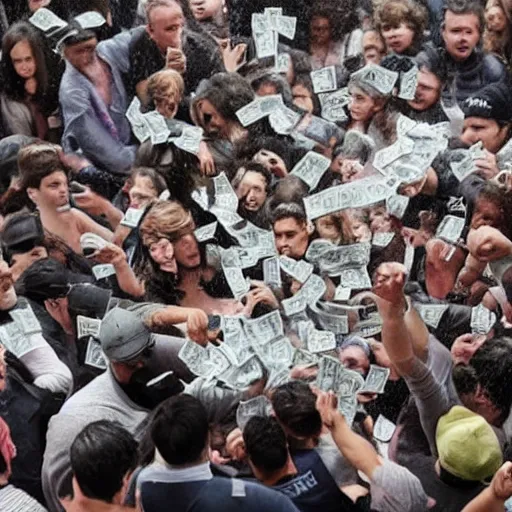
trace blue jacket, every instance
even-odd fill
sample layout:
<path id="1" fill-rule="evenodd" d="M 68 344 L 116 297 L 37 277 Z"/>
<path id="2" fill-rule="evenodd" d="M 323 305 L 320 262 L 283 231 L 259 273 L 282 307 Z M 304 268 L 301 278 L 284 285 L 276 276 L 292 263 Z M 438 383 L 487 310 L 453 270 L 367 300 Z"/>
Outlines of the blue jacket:
<path id="1" fill-rule="evenodd" d="M 98 93 L 90 80 L 68 62 L 60 86 L 59 96 L 64 122 L 64 131 L 62 142 L 64 149 L 68 151 L 80 150 L 93 164 L 112 173 L 126 175 L 134 161 L 136 146 L 129 145 L 131 136 L 131 128 L 125 115 L 128 105 L 128 99 L 121 74 L 129 72 L 129 54 L 128 47 L 131 37 L 130 32 L 124 32 L 111 39 L 98 43 L 97 53 L 110 67 L 113 79 L 112 96 L 112 104 L 108 107 Z M 108 114 L 115 125 L 118 135 L 117 140 L 101 122 L 101 114 Z"/>

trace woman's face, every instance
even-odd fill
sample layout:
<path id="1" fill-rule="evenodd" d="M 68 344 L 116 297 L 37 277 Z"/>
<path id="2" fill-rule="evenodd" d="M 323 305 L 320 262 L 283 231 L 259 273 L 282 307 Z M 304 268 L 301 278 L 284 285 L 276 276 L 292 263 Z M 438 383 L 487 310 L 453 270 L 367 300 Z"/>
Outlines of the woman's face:
<path id="1" fill-rule="evenodd" d="M 269 151 L 265 149 L 261 149 L 260 151 L 253 156 L 252 160 L 263 165 L 268 170 L 277 177 L 280 178 L 286 177 L 288 175 L 288 171 L 286 165 L 284 161 L 280 156 L 273 152 Z"/>
<path id="2" fill-rule="evenodd" d="M 177 272 L 177 265 L 175 257 L 173 244 L 167 239 L 162 238 L 157 242 L 150 245 L 149 250 L 150 255 L 153 260 L 159 267 L 164 272 L 176 274 Z"/>
<path id="3" fill-rule="evenodd" d="M 308 113 L 312 114 L 314 109 L 313 101 L 311 93 L 306 87 L 300 84 L 292 86 L 293 104 L 296 106 L 304 110 Z"/>
<path id="4" fill-rule="evenodd" d="M 36 62 L 30 45 L 27 39 L 19 42 L 11 49 L 10 56 L 13 66 L 16 72 L 22 79 L 27 80 L 34 77 L 36 72 Z"/>
<path id="5" fill-rule="evenodd" d="M 263 205 L 267 197 L 267 183 L 263 175 L 257 172 L 251 171 L 247 171 L 237 188 L 236 193 L 239 200 L 243 200 L 243 205 L 247 211 L 257 212 Z"/>
<path id="6" fill-rule="evenodd" d="M 316 229 L 319 236 L 324 239 L 329 240 L 335 243 L 340 242 L 341 234 L 337 224 L 334 221 L 331 215 L 327 215 L 318 219 L 315 223 Z"/>
<path id="7" fill-rule="evenodd" d="M 412 45 L 414 38 L 414 31 L 403 22 L 396 27 L 384 26 L 381 31 L 383 37 L 389 50 L 399 54 L 403 53 L 406 50 Z"/>
<path id="8" fill-rule="evenodd" d="M 376 100 L 369 95 L 365 93 L 358 87 L 353 87 L 350 92 L 349 110 L 353 121 L 365 122 L 369 122 L 373 116 L 379 109 Z"/>
<path id="9" fill-rule="evenodd" d="M 215 136 L 219 138 L 228 138 L 229 132 L 229 124 L 227 120 L 222 117 L 222 116 L 212 103 L 208 100 L 204 99 L 199 102 L 197 107 L 199 114 L 199 123 L 210 136 Z"/>
<path id="10" fill-rule="evenodd" d="M 486 26 L 489 31 L 501 33 L 506 29 L 507 23 L 507 19 L 505 14 L 503 10 L 500 6 L 493 6 L 486 10 L 485 14 Z"/>
<path id="11" fill-rule="evenodd" d="M 194 269 L 199 267 L 201 263 L 201 257 L 198 244 L 194 234 L 190 233 L 179 238 L 174 244 L 174 251 L 176 260 L 179 265 L 187 269 Z"/>
<path id="12" fill-rule="evenodd" d="M 370 230 L 375 233 L 392 232 L 392 224 L 391 219 L 385 208 L 374 208 L 370 213 Z"/>
<path id="13" fill-rule="evenodd" d="M 150 177 L 137 175 L 128 193 L 130 201 L 130 207 L 132 208 L 139 209 L 144 207 L 152 200 L 157 198 L 157 191 L 154 187 Z"/>
<path id="14" fill-rule="evenodd" d="M 173 119 L 177 112 L 180 101 L 180 99 L 175 97 L 173 93 L 173 89 L 169 87 L 167 92 L 153 98 L 153 100 L 157 112 L 167 119 Z"/>
<path id="15" fill-rule="evenodd" d="M 353 238 L 355 242 L 363 242 L 370 241 L 372 237 L 372 233 L 369 226 L 363 221 L 357 218 L 352 217 L 350 221 L 350 226 Z"/>

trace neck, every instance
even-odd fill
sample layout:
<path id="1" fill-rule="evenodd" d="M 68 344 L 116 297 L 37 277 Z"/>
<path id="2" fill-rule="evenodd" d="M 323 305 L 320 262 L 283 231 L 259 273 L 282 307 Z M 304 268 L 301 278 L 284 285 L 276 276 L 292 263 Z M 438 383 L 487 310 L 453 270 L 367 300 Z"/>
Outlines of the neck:
<path id="1" fill-rule="evenodd" d="M 284 478 L 297 475 L 298 471 L 290 456 L 289 455 L 287 461 L 284 467 L 279 470 L 271 475 L 266 475 L 261 478 L 261 482 L 266 486 L 271 487 L 275 485 Z"/>

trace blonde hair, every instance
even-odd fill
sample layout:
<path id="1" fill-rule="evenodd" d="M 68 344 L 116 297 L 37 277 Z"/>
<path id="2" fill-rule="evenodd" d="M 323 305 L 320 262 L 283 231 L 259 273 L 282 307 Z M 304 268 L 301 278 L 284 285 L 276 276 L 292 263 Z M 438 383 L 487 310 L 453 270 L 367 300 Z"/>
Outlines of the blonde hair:
<path id="1" fill-rule="evenodd" d="M 147 91 L 151 100 L 162 99 L 172 96 L 176 103 L 179 104 L 184 94 L 184 81 L 181 75 L 176 71 L 171 69 L 167 69 L 156 72 L 148 78 Z"/>
<path id="2" fill-rule="evenodd" d="M 195 224 L 191 215 L 178 201 L 160 201 L 154 205 L 145 217 L 139 229 L 143 244 L 148 247 L 159 240 L 163 238 L 175 241 L 181 237 L 192 232 L 195 228 Z"/>

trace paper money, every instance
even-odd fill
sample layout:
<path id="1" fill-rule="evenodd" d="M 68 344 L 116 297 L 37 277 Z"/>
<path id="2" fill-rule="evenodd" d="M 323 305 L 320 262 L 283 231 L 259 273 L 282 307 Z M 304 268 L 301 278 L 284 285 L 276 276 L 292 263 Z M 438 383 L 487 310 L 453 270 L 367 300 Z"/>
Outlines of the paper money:
<path id="1" fill-rule="evenodd" d="M 261 104 L 258 100 L 254 100 L 237 111 L 236 115 L 242 126 L 246 127 L 260 120 L 268 115 L 261 110 Z"/>
<path id="2" fill-rule="evenodd" d="M 98 235 L 94 233 L 83 233 L 80 238 L 80 244 L 83 251 L 88 249 L 96 251 L 101 249 L 107 246 L 108 242 L 104 239 Z"/>
<path id="3" fill-rule="evenodd" d="M 19 308 L 10 310 L 9 315 L 19 327 L 24 335 L 27 336 L 32 334 L 41 333 L 42 329 L 40 323 L 29 304 L 27 307 Z"/>
<path id="4" fill-rule="evenodd" d="M 202 347 L 196 343 L 189 340 L 187 340 L 180 350 L 178 356 L 187 366 L 191 372 L 201 377 L 208 379 L 213 376 L 215 369 L 209 360 L 208 350 Z"/>
<path id="5" fill-rule="evenodd" d="M 184 126 L 181 135 L 178 137 L 172 137 L 167 140 L 172 143 L 177 147 L 187 152 L 197 156 L 200 150 L 200 144 L 203 139 L 203 132 L 202 128 L 193 126 Z"/>
<path id="6" fill-rule="evenodd" d="M 133 132 L 135 136 L 141 144 L 150 138 L 151 134 L 148 126 L 144 119 L 140 109 L 141 109 L 141 105 L 140 101 L 136 95 L 130 105 L 126 113 L 126 117 L 127 117 L 130 123 Z"/>
<path id="7" fill-rule="evenodd" d="M 364 338 L 370 338 L 375 336 L 381 333 L 382 329 L 382 322 L 380 318 L 375 317 L 367 320 L 361 321 L 356 323 L 353 328 L 352 334 L 360 336 Z"/>
<path id="8" fill-rule="evenodd" d="M 245 427 L 251 418 L 257 416 L 269 416 L 272 409 L 271 403 L 267 397 L 263 395 L 261 395 L 247 401 L 240 401 L 236 414 L 237 426 L 243 431 Z"/>
<path id="9" fill-rule="evenodd" d="M 289 368 L 288 366 L 270 365 L 268 368 L 268 374 L 267 382 L 264 389 L 266 393 L 266 391 L 274 389 L 277 387 L 289 382 L 291 381 Z"/>
<path id="10" fill-rule="evenodd" d="M 388 213 L 398 219 L 402 219 L 405 213 L 410 200 L 408 197 L 399 195 L 390 195 L 386 200 L 386 209 Z"/>
<path id="11" fill-rule="evenodd" d="M 87 336 L 91 336 L 98 339 L 101 325 L 101 320 L 78 315 L 77 318 L 77 336 L 79 339 Z"/>
<path id="12" fill-rule="evenodd" d="M 281 53 L 276 56 L 275 71 L 278 73 L 287 73 L 289 69 L 291 63 L 291 59 L 290 54 L 286 53 Z"/>
<path id="13" fill-rule="evenodd" d="M 281 300 L 281 305 L 283 309 L 285 316 L 289 318 L 306 310 L 307 305 L 306 296 L 299 294 L 297 294 L 289 298 Z"/>
<path id="14" fill-rule="evenodd" d="M 340 272 L 340 283 L 345 287 L 355 290 L 370 289 L 372 286 L 371 280 L 368 273 L 366 267 L 362 266 L 362 267 L 342 269 Z"/>
<path id="15" fill-rule="evenodd" d="M 461 213 L 464 217 L 466 214 L 467 209 L 466 211 L 465 201 L 463 197 L 450 197 L 450 198 L 447 204 L 447 208 L 449 213 L 452 214 L 457 213 Z"/>
<path id="16" fill-rule="evenodd" d="M 235 212 L 227 210 L 213 206 L 208 210 L 214 215 L 215 215 L 218 220 L 224 227 L 228 227 L 233 225 L 243 220 L 242 217 Z"/>
<path id="17" fill-rule="evenodd" d="M 287 274 L 300 283 L 305 283 L 312 273 L 313 271 L 313 265 L 303 260 L 295 260 L 286 256 L 280 256 L 280 265 L 282 270 Z"/>
<path id="18" fill-rule="evenodd" d="M 196 229 L 194 232 L 194 235 L 198 243 L 213 239 L 218 226 L 218 222 L 214 222 Z"/>
<path id="19" fill-rule="evenodd" d="M 99 342 L 91 338 L 88 342 L 86 351 L 85 360 L 85 364 L 92 367 L 97 368 L 101 370 L 106 370 L 108 366 L 108 361 L 102 350 L 101 345 Z"/>
<path id="20" fill-rule="evenodd" d="M 38 348 L 47 346 L 47 344 L 40 332 L 27 335 L 22 332 L 21 327 L 15 322 L 10 322 L 0 326 L 0 341 L 5 348 L 19 358 L 23 357 L 26 354 Z"/>
<path id="21" fill-rule="evenodd" d="M 388 70 L 385 68 L 375 64 L 369 64 L 360 70 L 352 74 L 351 77 L 356 76 L 361 80 L 374 88 L 383 95 L 387 95 L 391 93 L 398 78 L 398 73 Z"/>
<path id="22" fill-rule="evenodd" d="M 416 93 L 416 89 L 418 81 L 418 68 L 415 64 L 409 71 L 400 73 L 400 91 L 399 89 L 398 97 L 405 100 L 413 100 Z"/>
<path id="23" fill-rule="evenodd" d="M 51 29 L 58 29 L 63 28 L 69 25 L 50 10 L 43 7 L 37 10 L 29 19 L 30 23 L 41 30 L 46 33 L 50 32 Z"/>
<path id="24" fill-rule="evenodd" d="M 289 339 L 287 338 L 282 338 L 271 342 L 266 346 L 268 355 L 271 361 L 285 366 L 290 368 L 295 349 L 294 349 Z"/>
<path id="25" fill-rule="evenodd" d="M 323 93 L 319 95 L 320 102 L 322 107 L 321 114 L 322 118 L 332 122 L 345 122 L 348 118 L 346 108 L 350 100 L 350 96 L 348 92 L 348 88 L 343 88 L 336 91 L 328 93 Z"/>
<path id="26" fill-rule="evenodd" d="M 380 150 L 376 153 L 373 162 L 373 167 L 383 173 L 385 173 L 385 168 L 395 161 L 404 156 L 409 155 L 413 152 L 414 146 L 414 141 L 407 137 L 398 138 L 395 143 Z"/>
<path id="27" fill-rule="evenodd" d="M 223 267 L 223 271 L 227 282 L 235 299 L 239 299 L 245 295 L 250 289 L 250 285 L 243 275 L 242 269 L 238 267 Z"/>
<path id="28" fill-rule="evenodd" d="M 415 303 L 414 306 L 417 311 L 425 323 L 427 325 L 437 330 L 441 319 L 444 313 L 448 308 L 448 304 L 421 304 Z"/>
<path id="29" fill-rule="evenodd" d="M 252 355 L 238 367 L 233 367 L 223 375 L 218 377 L 219 379 L 228 383 L 237 389 L 244 389 L 264 377 L 264 369 L 260 359 L 259 359 L 257 355 Z"/>
<path id="30" fill-rule="evenodd" d="M 325 273 L 331 276 L 338 276 L 348 267 L 359 267 L 369 265 L 371 247 L 370 243 L 365 242 L 355 244 L 336 246 L 330 249 L 325 250 L 316 259 L 315 263 L 319 268 L 321 273 Z"/>
<path id="31" fill-rule="evenodd" d="M 275 19 L 275 27 L 277 32 L 288 39 L 293 40 L 295 37 L 297 21 L 296 17 L 287 16 L 281 15 L 277 15 Z"/>
<path id="32" fill-rule="evenodd" d="M 92 271 L 94 276 L 96 280 L 100 280 L 116 274 L 115 267 L 111 264 L 99 264 L 92 267 Z"/>
<path id="33" fill-rule="evenodd" d="M 390 244 L 396 234 L 393 232 L 377 232 L 379 233 L 374 233 L 372 239 L 372 244 L 373 246 L 382 247 L 386 247 Z"/>
<path id="34" fill-rule="evenodd" d="M 274 257 L 263 260 L 263 280 L 265 284 L 279 288 L 282 286 L 281 275 L 281 269 L 279 259 L 280 258 Z"/>
<path id="35" fill-rule="evenodd" d="M 343 368 L 341 364 L 338 360 L 328 356 L 323 356 L 319 362 L 319 370 L 317 376 L 316 383 L 317 387 L 323 391 L 337 391 L 338 381 L 338 374 Z"/>
<path id="36" fill-rule="evenodd" d="M 374 425 L 373 433 L 373 437 L 377 440 L 385 443 L 389 443 L 396 429 L 396 425 L 392 422 L 380 414 L 377 419 Z"/>
<path id="37" fill-rule="evenodd" d="M 132 228 L 136 228 L 139 224 L 145 211 L 143 208 L 139 209 L 132 208 L 128 208 L 123 218 L 120 223 L 121 225 L 126 226 Z"/>
<path id="38" fill-rule="evenodd" d="M 331 160 L 318 153 L 312 152 L 308 152 L 295 166 L 290 173 L 296 176 L 306 183 L 310 189 L 315 189 L 317 186 L 320 180 L 331 164 Z"/>
<path id="39" fill-rule="evenodd" d="M 329 240 L 321 239 L 316 239 L 310 242 L 305 258 L 312 263 L 317 263 L 322 255 L 326 252 L 331 249 L 335 249 L 338 247 Z"/>
<path id="40" fill-rule="evenodd" d="M 410 118 L 402 114 L 400 114 L 397 120 L 396 127 L 397 137 L 400 138 L 408 134 L 418 123 Z"/>
<path id="41" fill-rule="evenodd" d="M 270 113 L 269 118 L 269 122 L 273 130 L 278 134 L 287 135 L 291 134 L 293 130 L 299 122 L 301 118 L 301 114 L 289 108 L 284 105 L 280 105 L 274 112 Z"/>
<path id="42" fill-rule="evenodd" d="M 477 306 L 472 308 L 471 317 L 471 329 L 472 333 L 479 334 L 487 334 L 492 328 L 496 322 L 496 314 L 491 311 L 481 304 Z"/>
<path id="43" fill-rule="evenodd" d="M 253 13 L 251 20 L 251 28 L 253 34 L 257 33 L 261 33 L 273 30 L 272 29 L 269 17 L 267 15 L 260 13 Z"/>
<path id="44" fill-rule="evenodd" d="M 282 320 L 279 312 L 277 310 L 255 319 L 245 321 L 245 331 L 250 340 L 254 340 L 261 345 L 265 344 L 277 338 L 280 338 L 284 336 L 284 332 Z"/>
<path id="45" fill-rule="evenodd" d="M 393 177 L 389 179 L 376 179 L 373 177 L 364 178 L 350 183 L 329 188 L 323 191 L 304 198 L 304 204 L 308 218 L 311 220 L 348 208 L 359 208 L 369 206 L 384 200 L 395 193 L 398 183 L 397 179 Z"/>
<path id="46" fill-rule="evenodd" d="M 496 155 L 498 168 L 503 170 L 507 165 L 512 163 L 512 139 L 509 139 L 505 145 L 500 149 Z"/>
<path id="47" fill-rule="evenodd" d="M 278 41 L 277 33 L 272 30 L 271 31 L 267 31 L 253 34 L 257 58 L 260 59 L 273 56 L 277 53 Z"/>
<path id="48" fill-rule="evenodd" d="M 74 19 L 84 30 L 102 27 L 106 22 L 105 18 L 97 11 L 89 11 L 75 17 Z"/>
<path id="49" fill-rule="evenodd" d="M 335 290 L 335 294 L 334 299 L 336 301 L 348 301 L 350 298 L 352 292 L 351 288 L 349 288 L 341 286 L 337 286 Z"/>
<path id="50" fill-rule="evenodd" d="M 363 388 L 359 392 L 371 393 L 375 393 L 380 394 L 384 393 L 385 386 L 389 377 L 390 369 L 382 367 L 375 365 L 370 365 L 370 369 L 367 375 Z"/>
<path id="51" fill-rule="evenodd" d="M 312 353 L 318 353 L 330 351 L 336 349 L 336 339 L 334 333 L 328 331 L 313 329 L 309 336 L 307 340 L 307 346 L 308 350 Z"/>
<path id="52" fill-rule="evenodd" d="M 464 113 L 458 104 L 456 98 L 454 89 L 453 91 L 452 89 L 451 98 L 448 100 L 441 94 L 440 103 L 441 107 L 450 122 L 450 131 L 452 137 L 459 137 L 462 133 L 464 121 Z"/>
<path id="53" fill-rule="evenodd" d="M 208 359 L 213 368 L 212 374 L 215 376 L 221 375 L 231 367 L 231 363 L 225 352 L 214 346 L 208 344 L 207 349 Z"/>
<path id="54" fill-rule="evenodd" d="M 167 143 L 170 135 L 170 131 L 167 125 L 165 118 L 160 114 L 156 111 L 152 111 L 142 115 L 144 121 L 148 127 L 150 133 L 151 143 L 154 145 L 158 144 Z"/>
<path id="55" fill-rule="evenodd" d="M 311 303 L 310 308 L 314 318 L 322 328 L 335 334 L 348 334 L 349 330 L 348 317 L 346 313 L 342 314 L 337 314 L 320 309 L 317 305 Z"/>
<path id="56" fill-rule="evenodd" d="M 446 215 L 441 222 L 436 231 L 436 237 L 448 242 L 454 243 L 458 241 L 460 238 L 465 225 L 465 219 L 463 218 L 451 215 Z"/>
<path id="57" fill-rule="evenodd" d="M 318 357 L 307 350 L 300 349 L 296 349 L 292 361 L 292 366 L 298 366 L 309 367 L 318 364 Z"/>
<path id="58" fill-rule="evenodd" d="M 336 389 L 335 391 L 337 395 L 341 397 L 348 396 L 354 396 L 358 392 L 364 387 L 364 379 L 359 373 L 341 366 L 338 371 L 337 378 Z"/>
<path id="59" fill-rule="evenodd" d="M 269 7 L 264 9 L 264 14 L 269 20 L 271 29 L 276 30 L 277 26 L 277 17 L 283 15 L 283 9 L 280 7 Z"/>
<path id="60" fill-rule="evenodd" d="M 310 72 L 310 76 L 312 81 L 315 94 L 333 91 L 337 89 L 337 82 L 335 66 L 329 66 Z"/>
<path id="61" fill-rule="evenodd" d="M 455 176 L 459 181 L 463 181 L 466 177 L 472 174 L 478 170 L 474 160 L 469 153 L 468 155 L 459 161 L 453 161 L 449 164 L 452 171 Z"/>
<path id="62" fill-rule="evenodd" d="M 357 411 L 358 404 L 357 400 L 355 396 L 347 396 L 343 397 L 338 397 L 338 409 L 344 417 L 347 423 L 351 428 L 354 421 Z"/>

